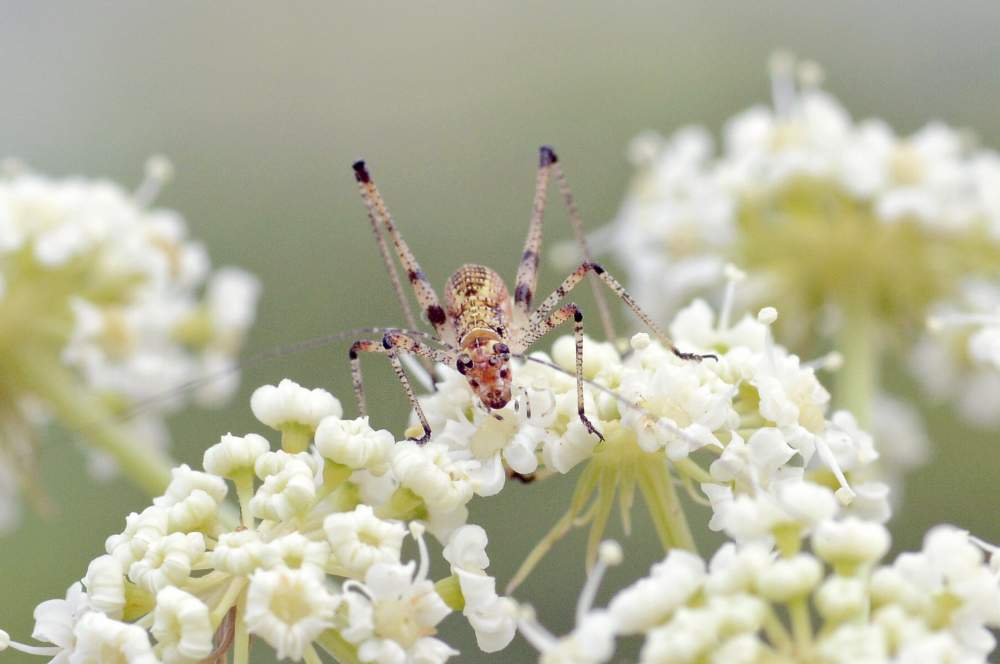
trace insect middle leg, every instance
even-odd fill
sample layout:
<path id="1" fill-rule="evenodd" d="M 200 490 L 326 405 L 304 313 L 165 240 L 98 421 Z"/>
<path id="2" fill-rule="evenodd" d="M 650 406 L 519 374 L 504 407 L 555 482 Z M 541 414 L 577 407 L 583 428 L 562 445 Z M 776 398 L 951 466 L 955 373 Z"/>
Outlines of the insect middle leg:
<path id="1" fill-rule="evenodd" d="M 584 397 L 583 360 L 583 314 L 575 303 L 569 303 L 559 308 L 543 321 L 537 321 L 530 325 L 514 343 L 515 348 L 518 353 L 522 352 L 531 346 L 542 337 L 570 319 L 574 320 L 575 362 L 575 369 L 578 415 L 588 432 L 595 435 L 603 441 L 604 437 L 601 432 L 597 430 L 585 414 Z"/>
<path id="2" fill-rule="evenodd" d="M 384 226 L 393 242 L 398 257 L 414 290 L 417 299 L 439 339 L 443 341 L 450 341 L 445 310 L 441 306 L 436 292 L 394 222 L 363 161 L 358 161 L 353 164 L 354 173 L 365 205 L 377 228 L 379 221 Z M 404 312 L 407 306 L 403 304 Z"/>
<path id="3" fill-rule="evenodd" d="M 452 352 L 431 348 L 401 331 L 390 331 L 385 334 L 381 341 L 367 340 L 360 340 L 353 343 L 349 352 L 353 385 L 360 415 L 367 416 L 367 411 L 359 353 L 378 353 L 387 355 L 395 373 L 412 407 L 421 423 L 424 433 L 422 437 L 414 440 L 419 444 L 424 444 L 430 439 L 431 431 L 428 421 L 414 393 L 399 357 L 399 352 L 409 352 L 436 362 L 454 364 L 454 356 Z"/>
<path id="4" fill-rule="evenodd" d="M 590 273 L 594 274 L 607 285 L 610 290 L 629 307 L 642 322 L 677 356 L 682 359 L 699 361 L 710 358 L 719 359 L 713 354 L 700 354 L 681 351 L 652 319 L 649 315 L 645 313 L 634 299 L 619 282 L 600 265 L 593 262 L 584 262 L 566 278 L 560 286 L 542 302 L 529 318 L 528 327 L 541 325 L 546 318 L 558 303 L 562 299 Z"/>

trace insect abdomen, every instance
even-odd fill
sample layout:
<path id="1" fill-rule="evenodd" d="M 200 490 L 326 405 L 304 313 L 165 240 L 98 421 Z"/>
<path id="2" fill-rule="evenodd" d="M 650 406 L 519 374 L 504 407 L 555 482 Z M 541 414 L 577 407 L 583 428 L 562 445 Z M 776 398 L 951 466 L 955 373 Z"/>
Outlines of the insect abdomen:
<path id="1" fill-rule="evenodd" d="M 506 329 L 510 315 L 510 299 L 508 290 L 500 275 L 491 269 L 482 265 L 466 264 L 456 270 L 447 282 L 444 297 L 449 316 L 455 325 L 456 336 L 459 341 L 469 332 L 474 329 L 492 329 L 502 338 L 506 336 Z"/>

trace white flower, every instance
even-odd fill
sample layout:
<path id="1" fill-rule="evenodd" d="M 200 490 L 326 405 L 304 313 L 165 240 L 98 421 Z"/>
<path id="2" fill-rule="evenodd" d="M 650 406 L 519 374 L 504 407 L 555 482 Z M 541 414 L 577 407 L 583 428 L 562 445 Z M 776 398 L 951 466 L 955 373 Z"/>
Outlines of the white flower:
<path id="1" fill-rule="evenodd" d="M 119 622 L 97 612 L 90 612 L 83 615 L 74 626 L 75 646 L 69 660 L 70 664 L 158 664 L 158 659 L 154 653 L 146 631 L 139 626 Z"/>
<path id="2" fill-rule="evenodd" d="M 614 653 L 614 620 L 604 611 L 594 611 L 587 614 L 570 635 L 562 638 L 542 652 L 539 662 L 543 664 L 599 664 L 610 661 Z"/>
<path id="3" fill-rule="evenodd" d="M 673 550 L 664 561 L 653 565 L 649 576 L 642 578 L 615 595 L 607 609 L 614 620 L 616 632 L 620 634 L 634 634 L 643 632 L 665 621 L 673 612 L 686 603 L 700 588 L 705 578 L 705 562 L 697 556 L 683 550 Z"/>
<path id="4" fill-rule="evenodd" d="M 819 557 L 833 565 L 843 565 L 854 566 L 879 560 L 887 553 L 890 543 L 890 538 L 887 529 L 879 523 L 866 522 L 853 517 L 849 517 L 841 521 L 825 521 L 819 525 L 812 537 L 813 549 Z"/>
<path id="5" fill-rule="evenodd" d="M 401 486 L 410 489 L 413 493 L 422 498 L 429 508 L 448 511 L 463 505 L 471 499 L 473 494 L 473 488 L 468 469 L 476 463 L 454 459 L 446 446 L 433 442 L 422 446 L 410 441 L 401 441 L 394 446 L 391 462 L 392 469 Z"/>
<path id="6" fill-rule="evenodd" d="M 74 627 L 82 615 L 89 610 L 89 601 L 80 583 L 75 583 L 67 589 L 65 599 L 45 600 L 34 609 L 35 624 L 31 638 L 52 644 L 58 648 L 60 652 L 52 661 L 56 664 L 65 664 L 76 646 L 76 638 Z"/>
<path id="7" fill-rule="evenodd" d="M 667 625 L 650 630 L 640 653 L 640 664 L 668 664 L 687 662 L 696 662 L 718 643 L 720 635 L 720 616 L 711 608 L 689 608 L 685 607 L 678 610 L 673 619 Z"/>
<path id="8" fill-rule="evenodd" d="M 452 533 L 443 551 L 443 557 L 450 563 L 452 574 L 457 577 L 464 601 L 463 613 L 475 631 L 478 645 L 483 652 L 496 652 L 506 647 L 515 636 L 517 625 L 517 604 L 508 598 L 499 597 L 495 590 L 496 580 L 485 572 L 490 562 L 485 549 L 488 542 L 486 532 L 478 525 L 465 525 Z"/>
<path id="9" fill-rule="evenodd" d="M 150 544 L 142 558 L 131 564 L 128 570 L 128 579 L 150 592 L 154 593 L 165 587 L 181 585 L 188 579 L 195 564 L 205 552 L 205 542 L 202 533 L 172 533 Z"/>
<path id="10" fill-rule="evenodd" d="M 280 566 L 270 570 L 258 570 L 252 575 L 247 595 L 246 622 L 249 632 L 260 637 L 274 648 L 279 659 L 289 658 L 300 661 L 307 646 L 326 629 L 332 626 L 334 613 L 339 603 L 339 598 L 329 593 L 322 582 L 318 581 L 314 574 L 305 570 L 292 570 Z"/>
<path id="11" fill-rule="evenodd" d="M 270 445 L 266 439 L 256 434 L 250 434 L 240 437 L 227 434 L 222 436 L 220 442 L 208 448 L 205 452 L 203 459 L 203 466 L 207 472 L 220 477 L 232 478 L 244 473 L 252 473 L 257 459 L 270 450 Z"/>
<path id="12" fill-rule="evenodd" d="M 812 591 L 822 578 L 823 569 L 821 563 L 811 556 L 806 554 L 799 554 L 790 558 L 780 558 L 762 571 L 757 581 L 758 590 L 763 597 L 776 602 L 785 602 L 805 595 Z"/>
<path id="13" fill-rule="evenodd" d="M 887 643 L 883 631 L 876 626 L 871 625 L 847 623 L 839 626 L 821 640 L 818 651 L 824 662 L 832 664 L 880 664 L 889 661 Z M 946 659 L 930 660 L 901 658 L 892 661 L 906 662 L 937 661 L 947 661 Z"/>
<path id="14" fill-rule="evenodd" d="M 869 599 L 867 586 L 861 579 L 848 577 L 832 576 L 820 585 L 816 593 L 815 602 L 818 612 L 827 620 L 839 622 L 861 614 L 868 606 Z"/>
<path id="15" fill-rule="evenodd" d="M 120 619 L 126 603 L 124 571 L 119 560 L 110 555 L 104 555 L 96 558 L 90 563 L 83 581 L 86 586 L 89 605 L 93 608 L 115 619 Z"/>
<path id="16" fill-rule="evenodd" d="M 370 427 L 368 417 L 363 417 L 352 420 L 343 420 L 338 416 L 329 416 L 321 420 L 315 434 L 316 448 L 324 458 L 352 469 L 365 469 L 377 475 L 385 473 L 395 440 L 392 434 L 384 430 L 375 430 Z"/>
<path id="17" fill-rule="evenodd" d="M 163 495 L 153 500 L 154 506 L 167 508 L 168 529 L 172 531 L 185 532 L 201 528 L 207 529 L 214 523 L 218 514 L 218 509 L 227 494 L 227 486 L 222 479 L 210 474 L 193 470 L 184 464 L 173 469 L 171 481 Z"/>
<path id="18" fill-rule="evenodd" d="M 713 478 L 722 482 L 733 482 L 745 489 L 770 486 L 778 471 L 796 454 L 796 450 L 787 444 L 786 438 L 778 429 L 766 427 L 754 432 L 745 444 L 740 434 L 734 432 L 731 439 L 718 459 L 711 464 L 710 469 Z"/>
<path id="19" fill-rule="evenodd" d="M 154 619 L 151 631 L 157 642 L 157 652 L 166 664 L 195 662 L 206 658 L 213 649 L 213 628 L 210 620 L 208 607 L 199 599 L 175 587 L 166 587 L 157 592 Z"/>
<path id="20" fill-rule="evenodd" d="M 297 531 L 273 540 L 266 545 L 273 551 L 273 556 L 278 563 L 290 569 L 301 570 L 314 573 L 318 577 L 323 577 L 330 557 L 330 547 L 326 541 L 312 541 Z"/>
<path id="21" fill-rule="evenodd" d="M 427 578 L 429 561 L 420 526 L 410 525 L 420 550 L 420 564 L 417 568 L 413 561 L 404 565 L 399 563 L 376 563 L 369 568 L 363 584 L 357 583 L 350 584 L 343 598 L 348 603 L 349 626 L 341 631 L 344 638 L 358 646 L 358 656 L 361 661 L 382 664 L 439 663 L 458 653 L 434 637 L 437 625 L 450 611 Z"/>
<path id="22" fill-rule="evenodd" d="M 325 390 L 318 388 L 310 390 L 302 387 L 290 379 L 283 379 L 278 386 L 268 385 L 257 388 L 251 397 L 251 407 L 258 420 L 277 431 L 289 426 L 301 427 L 313 432 L 324 417 L 332 416 L 338 418 L 344 413 L 338 400 Z"/>
<path id="23" fill-rule="evenodd" d="M 380 519 L 374 515 L 373 509 L 368 505 L 357 505 L 352 512 L 331 514 L 325 518 L 323 528 L 331 548 L 331 562 L 339 574 L 357 579 L 363 579 L 371 566 L 377 563 L 399 563 L 402 543 L 407 531 L 399 522 Z"/>
<path id="24" fill-rule="evenodd" d="M 168 508 L 153 505 L 148 507 L 140 513 L 131 513 L 126 519 L 126 528 L 122 533 L 108 537 L 105 543 L 105 548 L 108 553 L 116 557 L 124 568 L 143 557 L 150 546 L 164 537 L 168 532 Z"/>
<path id="25" fill-rule="evenodd" d="M 218 570 L 234 576 L 247 576 L 259 567 L 269 568 L 277 562 L 277 551 L 270 548 L 262 541 L 260 535 L 256 530 L 245 529 L 221 534 L 211 554 L 212 565 Z"/>
<path id="26" fill-rule="evenodd" d="M 279 521 L 289 519 L 303 513 L 314 504 L 316 496 L 315 471 L 308 455 L 291 455 L 284 452 L 270 452 L 258 458 L 255 465 L 257 474 L 263 482 L 250 502 L 250 509 L 253 515 L 263 519 Z"/>

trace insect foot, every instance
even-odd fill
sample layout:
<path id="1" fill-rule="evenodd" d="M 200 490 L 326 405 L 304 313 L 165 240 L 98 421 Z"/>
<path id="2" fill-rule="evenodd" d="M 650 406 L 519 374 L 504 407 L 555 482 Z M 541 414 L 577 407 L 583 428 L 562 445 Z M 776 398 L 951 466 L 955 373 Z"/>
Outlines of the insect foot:
<path id="1" fill-rule="evenodd" d="M 603 442 L 605 438 L 601 432 L 595 427 L 587 417 L 584 411 L 582 409 L 578 411 L 579 417 L 581 421 L 584 425 L 589 433 L 596 436 Z"/>
<path id="2" fill-rule="evenodd" d="M 410 440 L 421 446 L 425 445 L 429 441 L 431 437 L 431 430 L 428 428 L 424 428 L 424 434 L 420 437 L 411 437 L 407 439 Z"/>
<path id="3" fill-rule="evenodd" d="M 712 359 L 718 361 L 718 356 L 714 354 L 701 354 L 689 352 L 683 352 L 675 349 L 673 352 L 678 357 L 684 360 L 690 360 L 698 362 L 707 359 Z"/>

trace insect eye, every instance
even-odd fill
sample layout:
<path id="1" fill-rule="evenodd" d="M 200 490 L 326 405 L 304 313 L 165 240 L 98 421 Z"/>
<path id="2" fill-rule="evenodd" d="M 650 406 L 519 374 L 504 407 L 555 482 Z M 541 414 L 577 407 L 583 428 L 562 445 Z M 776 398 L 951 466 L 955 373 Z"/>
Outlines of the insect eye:
<path id="1" fill-rule="evenodd" d="M 470 356 L 467 354 L 461 354 L 457 359 L 456 363 L 456 367 L 460 374 L 465 374 L 468 370 L 472 368 L 472 362 Z"/>

